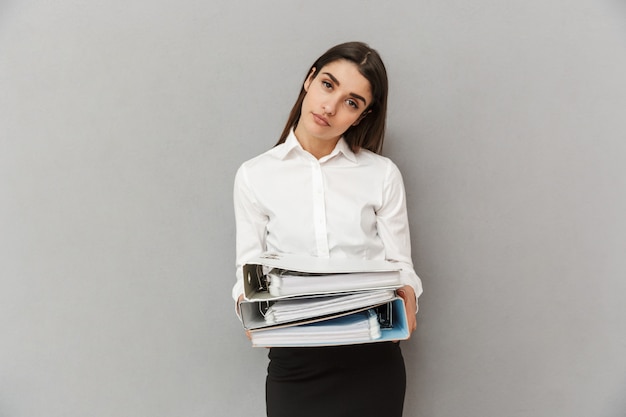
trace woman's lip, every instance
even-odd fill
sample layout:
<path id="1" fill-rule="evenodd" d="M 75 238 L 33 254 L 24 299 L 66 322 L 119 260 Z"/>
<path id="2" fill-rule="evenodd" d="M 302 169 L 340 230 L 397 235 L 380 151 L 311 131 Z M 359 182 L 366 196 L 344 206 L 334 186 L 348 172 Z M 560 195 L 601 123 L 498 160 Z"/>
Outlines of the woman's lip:
<path id="1" fill-rule="evenodd" d="M 316 123 L 323 126 L 330 126 L 330 125 L 327 120 L 323 116 L 313 113 L 313 116 Z"/>

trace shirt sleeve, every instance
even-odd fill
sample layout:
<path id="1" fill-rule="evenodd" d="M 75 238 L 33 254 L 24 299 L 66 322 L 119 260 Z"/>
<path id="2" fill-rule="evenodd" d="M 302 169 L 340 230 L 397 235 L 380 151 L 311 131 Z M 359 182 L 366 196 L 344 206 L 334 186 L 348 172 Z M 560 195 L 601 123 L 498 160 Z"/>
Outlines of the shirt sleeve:
<path id="1" fill-rule="evenodd" d="M 377 231 L 385 248 L 385 256 L 387 260 L 397 262 L 402 265 L 401 277 L 404 284 L 412 286 L 417 299 L 422 293 L 422 284 L 414 269 L 411 257 L 411 244 L 404 185 L 400 171 L 394 163 L 389 160 L 386 172 L 383 193 L 383 203 L 376 213 L 377 225 Z"/>
<path id="2" fill-rule="evenodd" d="M 260 255 L 266 251 L 266 228 L 269 217 L 265 214 L 257 200 L 250 184 L 247 171 L 245 165 L 242 165 L 237 172 L 234 184 L 234 209 L 236 225 L 236 282 L 232 290 L 232 297 L 236 302 L 243 291 L 243 266 L 247 260 Z"/>

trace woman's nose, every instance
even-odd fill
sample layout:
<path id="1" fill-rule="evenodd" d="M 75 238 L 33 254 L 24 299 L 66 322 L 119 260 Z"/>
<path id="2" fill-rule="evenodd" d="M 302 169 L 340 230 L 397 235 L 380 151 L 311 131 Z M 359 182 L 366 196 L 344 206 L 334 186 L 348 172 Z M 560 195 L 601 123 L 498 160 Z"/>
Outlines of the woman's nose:
<path id="1" fill-rule="evenodd" d="M 333 115 L 335 111 L 336 106 L 335 104 L 331 102 L 328 102 L 323 105 L 324 114 Z"/>

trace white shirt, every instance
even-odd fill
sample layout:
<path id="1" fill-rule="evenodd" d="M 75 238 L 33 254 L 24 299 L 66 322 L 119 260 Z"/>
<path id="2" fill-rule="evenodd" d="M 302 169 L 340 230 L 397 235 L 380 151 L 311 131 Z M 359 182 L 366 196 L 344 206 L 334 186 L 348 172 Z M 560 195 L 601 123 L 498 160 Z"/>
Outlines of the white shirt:
<path id="1" fill-rule="evenodd" d="M 285 142 L 242 164 L 235 177 L 234 200 L 236 226 L 236 281 L 231 294 L 236 301 L 243 292 L 242 266 L 250 259 L 269 251 L 325 257 L 376 259 L 384 259 L 401 263 L 402 283 L 413 286 L 417 298 L 422 292 L 421 282 L 413 268 L 404 186 L 400 172 L 394 163 L 389 159 L 364 149 L 354 154 L 342 137 L 331 153 L 319 160 L 303 149 L 292 131 Z"/>

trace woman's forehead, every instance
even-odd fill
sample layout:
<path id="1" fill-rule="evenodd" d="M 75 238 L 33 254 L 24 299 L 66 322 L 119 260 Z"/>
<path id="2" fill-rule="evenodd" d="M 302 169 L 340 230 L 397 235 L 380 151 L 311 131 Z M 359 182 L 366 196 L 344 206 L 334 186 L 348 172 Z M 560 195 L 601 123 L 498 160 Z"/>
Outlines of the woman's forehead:
<path id="1" fill-rule="evenodd" d="M 331 62 L 325 65 L 319 70 L 319 74 L 325 74 L 335 79 L 332 81 L 339 82 L 339 86 L 344 87 L 356 93 L 364 93 L 371 94 L 371 84 L 361 73 L 357 65 L 350 61 L 341 59 Z"/>

